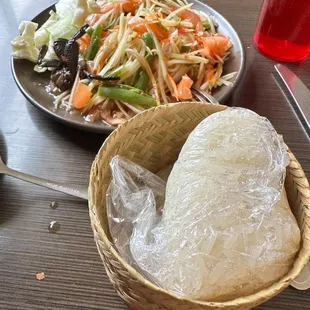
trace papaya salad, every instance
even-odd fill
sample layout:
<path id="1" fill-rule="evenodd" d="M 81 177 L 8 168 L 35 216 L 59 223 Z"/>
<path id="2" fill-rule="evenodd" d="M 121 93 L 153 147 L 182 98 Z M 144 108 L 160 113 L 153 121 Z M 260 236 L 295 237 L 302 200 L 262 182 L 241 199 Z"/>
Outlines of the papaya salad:
<path id="1" fill-rule="evenodd" d="M 35 63 L 34 70 L 40 73 L 51 72 L 48 90 L 54 97 L 54 106 L 81 114 L 88 121 L 103 121 L 113 126 L 119 125 L 136 114 L 154 106 L 171 102 L 193 100 L 191 89 L 193 85 L 211 93 L 214 88 L 223 85 L 230 86 L 235 73 L 223 74 L 223 68 L 228 57 L 232 46 L 230 38 L 216 31 L 218 27 L 214 19 L 201 11 L 194 10 L 192 3 L 182 0 L 60 0 L 56 5 L 56 10 L 50 12 L 50 17 L 40 28 L 35 22 L 22 22 L 19 29 L 20 33 L 11 43 L 13 57 L 27 59 Z"/>

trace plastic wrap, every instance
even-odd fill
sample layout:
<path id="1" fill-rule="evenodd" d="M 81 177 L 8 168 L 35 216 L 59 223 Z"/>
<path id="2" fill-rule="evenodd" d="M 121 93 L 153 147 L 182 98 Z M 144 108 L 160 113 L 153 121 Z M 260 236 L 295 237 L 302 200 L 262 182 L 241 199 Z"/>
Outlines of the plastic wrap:
<path id="1" fill-rule="evenodd" d="M 164 201 L 166 182 L 159 177 L 133 162 L 119 156 L 115 156 L 110 163 L 112 174 L 112 181 L 107 192 L 107 212 L 110 231 L 115 245 L 122 257 L 126 259 L 129 264 L 136 264 L 131 254 L 129 245 L 131 236 L 137 223 L 139 223 L 137 227 L 139 229 L 140 225 L 140 218 L 144 221 L 149 218 L 149 222 L 146 228 L 148 231 L 155 224 L 154 221 L 160 217 Z M 144 219 L 144 214 L 148 215 Z M 142 233 L 138 230 L 137 234 Z"/>
<path id="2" fill-rule="evenodd" d="M 224 301 L 256 292 L 270 285 L 286 274 L 290 268 L 300 245 L 300 234 L 299 229 L 289 207 L 283 185 L 286 169 L 289 159 L 284 142 L 274 129 L 268 120 L 247 109 L 232 108 L 211 115 L 201 122 L 189 136 L 169 176 L 167 183 L 144 169 L 118 157 L 111 161 L 113 180 L 109 189 L 107 201 L 111 235 L 121 255 L 149 279 L 158 285 L 181 296 L 212 301 Z"/>

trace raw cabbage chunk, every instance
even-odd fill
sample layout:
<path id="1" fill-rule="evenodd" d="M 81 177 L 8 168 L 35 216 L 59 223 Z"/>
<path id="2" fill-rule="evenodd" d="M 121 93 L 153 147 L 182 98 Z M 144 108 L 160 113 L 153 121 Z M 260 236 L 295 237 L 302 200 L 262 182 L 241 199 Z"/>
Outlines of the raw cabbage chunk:
<path id="1" fill-rule="evenodd" d="M 28 21 L 24 21 L 21 23 L 19 28 L 21 35 L 17 36 L 11 43 L 12 49 L 12 57 L 19 58 L 27 59 L 36 63 L 40 47 L 45 44 L 50 46 L 56 39 L 61 38 L 70 39 L 83 24 L 87 16 L 92 13 L 98 12 L 99 8 L 94 0 L 60 0 L 56 5 L 56 12 L 50 11 L 50 17 L 37 31 L 38 24 Z"/>
<path id="2" fill-rule="evenodd" d="M 27 21 L 24 21 L 20 24 L 19 29 L 20 35 L 15 38 L 11 43 L 12 51 L 12 55 L 14 58 L 23 59 L 27 59 L 33 62 L 36 62 L 39 54 L 39 49 L 35 46 L 34 37 L 35 32 L 39 24 Z"/>

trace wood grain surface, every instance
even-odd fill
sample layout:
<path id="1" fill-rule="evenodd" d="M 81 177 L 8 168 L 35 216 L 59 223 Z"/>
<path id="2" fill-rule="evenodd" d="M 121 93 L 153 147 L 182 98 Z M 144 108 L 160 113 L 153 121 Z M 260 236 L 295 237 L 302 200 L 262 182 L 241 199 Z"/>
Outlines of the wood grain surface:
<path id="1" fill-rule="evenodd" d="M 61 309 L 65 310 L 92 309 L 126 309 L 107 278 L 93 239 L 86 202 L 5 176 L 0 176 L 0 309 Z M 50 119 L 27 102 L 17 88 L 13 80 L 10 69 L 10 40 L 16 35 L 20 21 L 30 19 L 54 1 L 48 0 L 29 1 L 25 0 L 2 1 L 0 3 L 0 59 L 1 63 L 0 78 L 0 155 L 10 167 L 21 171 L 73 185 L 87 186 L 90 166 L 105 136 L 87 133 L 63 126 Z M 282 135 L 310 177 L 310 147 L 308 134 L 304 129 L 289 95 L 278 87 L 282 84 L 273 69 L 274 62 L 259 54 L 252 46 L 252 37 L 261 2 L 257 0 L 209 0 L 208 4 L 224 15 L 232 24 L 239 33 L 244 43 L 247 58 L 245 75 L 237 90 L 227 102 L 228 105 L 247 107 L 267 117 Z M 281 294 L 256 309 L 310 309 L 310 292 L 288 288 Z M 289 65 L 310 89 L 310 60 Z M 48 226 L 52 220 L 58 221 L 61 226 L 57 233 L 49 233 Z M 45 279 L 40 281 L 35 278 L 38 272 L 45 272 Z M 50 208 L 51 201 L 57 201 L 60 206 L 56 209 Z"/>

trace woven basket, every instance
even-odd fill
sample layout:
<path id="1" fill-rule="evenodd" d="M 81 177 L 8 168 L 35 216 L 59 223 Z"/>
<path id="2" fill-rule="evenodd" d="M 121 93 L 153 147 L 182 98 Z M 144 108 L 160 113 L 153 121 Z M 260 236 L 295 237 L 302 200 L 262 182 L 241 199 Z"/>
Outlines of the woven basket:
<path id="1" fill-rule="evenodd" d="M 181 298 L 152 284 L 122 259 L 112 244 L 106 212 L 106 192 L 111 179 L 111 174 L 109 164 L 110 160 L 117 154 L 135 162 L 155 173 L 174 163 L 182 146 L 190 133 L 202 119 L 213 113 L 224 110 L 226 106 L 198 103 L 178 103 L 151 109 L 138 115 L 127 122 L 112 133 L 103 144 L 92 166 L 89 193 L 89 205 L 91 222 L 97 247 L 109 278 L 120 296 L 131 310 L 146 309 L 196 310 L 220 308 L 225 309 L 249 309 L 267 300 L 276 295 L 289 285 L 292 280 L 299 274 L 304 266 L 309 260 L 310 253 L 309 230 L 310 218 L 310 193 L 308 181 L 300 165 L 293 154 L 289 152 L 291 161 L 288 168 L 285 186 L 291 208 L 297 219 L 302 232 L 302 247 L 290 272 L 282 279 L 270 287 L 252 295 L 221 303 L 217 302 L 205 302 Z"/>

